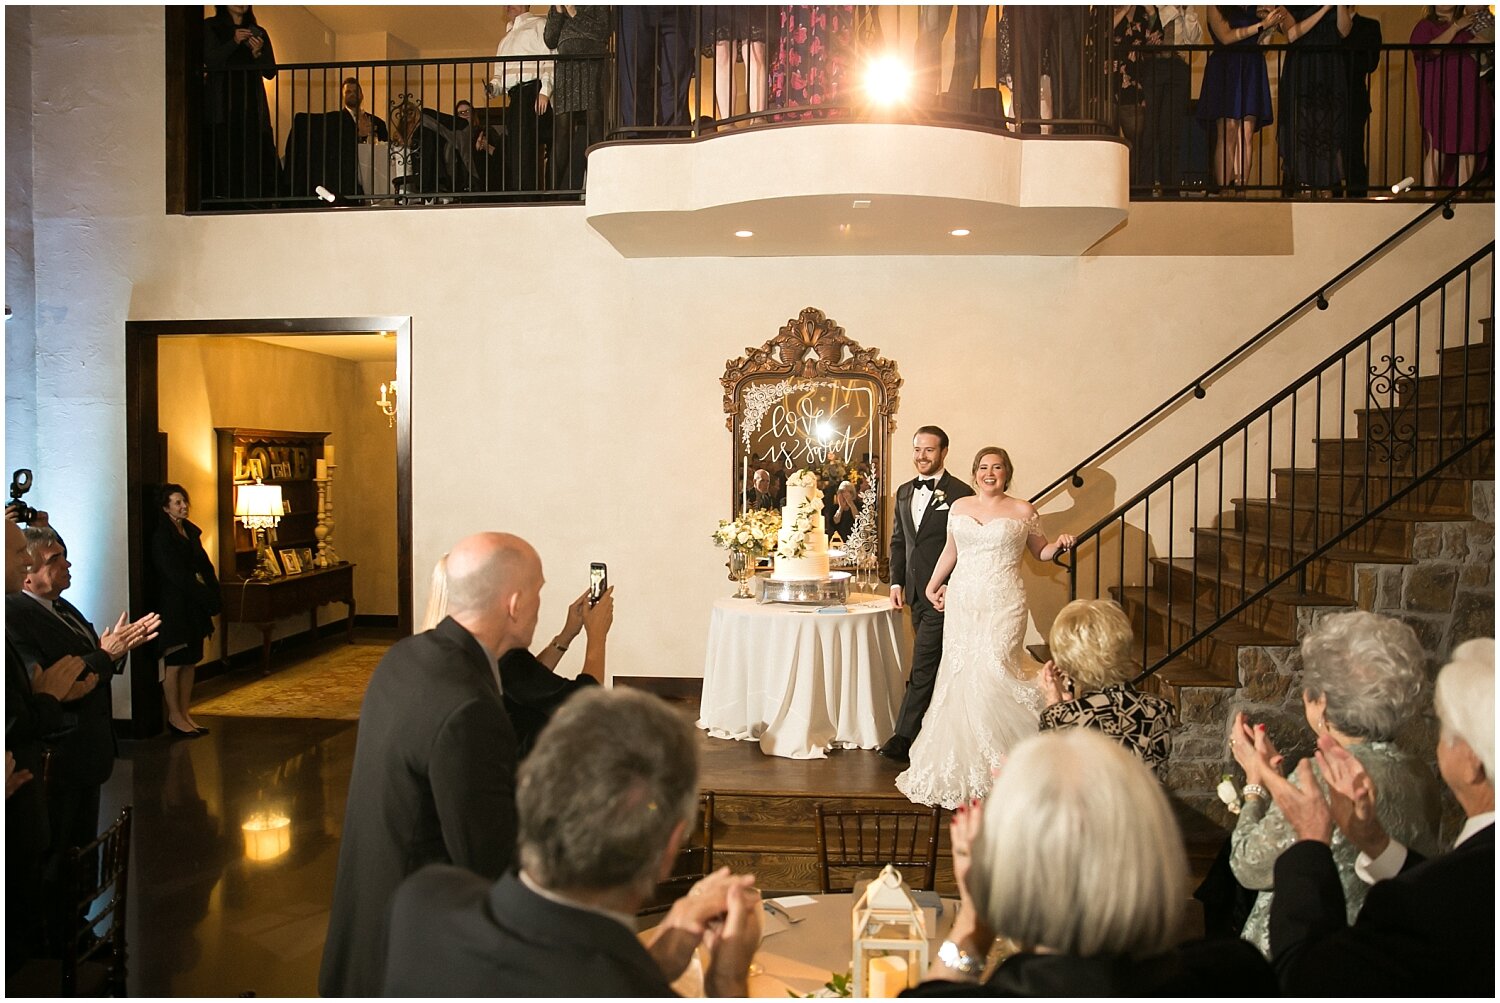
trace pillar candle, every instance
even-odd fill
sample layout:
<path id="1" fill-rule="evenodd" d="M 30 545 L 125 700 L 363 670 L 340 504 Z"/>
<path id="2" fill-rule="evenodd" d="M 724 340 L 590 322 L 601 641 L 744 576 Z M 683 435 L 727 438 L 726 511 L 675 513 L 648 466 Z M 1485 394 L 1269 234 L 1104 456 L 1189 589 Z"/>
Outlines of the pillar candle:
<path id="1" fill-rule="evenodd" d="M 324 460 L 328 466 L 335 466 L 335 453 L 334 446 L 330 443 L 326 443 L 324 449 Z"/>
<path id="2" fill-rule="evenodd" d="M 867 981 L 869 998 L 895 998 L 907 985 L 907 963 L 904 958 L 891 956 L 873 958 L 869 964 Z"/>
<path id="3" fill-rule="evenodd" d="M 327 461 L 322 458 L 318 458 L 315 462 L 315 479 L 320 480 L 327 480 Z"/>

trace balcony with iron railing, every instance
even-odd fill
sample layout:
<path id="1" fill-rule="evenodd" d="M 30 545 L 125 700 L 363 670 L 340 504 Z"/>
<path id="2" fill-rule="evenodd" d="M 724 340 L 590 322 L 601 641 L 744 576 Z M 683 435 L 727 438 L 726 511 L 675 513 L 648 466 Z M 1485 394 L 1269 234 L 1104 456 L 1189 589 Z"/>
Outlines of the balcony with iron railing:
<path id="1" fill-rule="evenodd" d="M 226 61 L 199 44 L 187 12 L 169 33 L 169 206 L 187 212 L 581 202 L 589 185 L 585 168 L 601 144 L 691 141 L 812 125 L 893 124 L 975 132 L 1027 140 L 1120 138 L 1128 145 L 1131 198 L 1391 198 L 1394 187 L 1416 198 L 1477 177 L 1475 197 L 1492 196 L 1493 45 L 1258 45 L 1232 55 L 1253 69 L 1271 121 L 1243 127 L 1213 116 L 1223 104 L 1211 84 L 1231 50 L 1221 45 L 1133 45 L 1102 8 L 1052 8 L 1044 30 L 1027 8 L 962 7 L 954 27 L 923 23 L 928 7 L 855 7 L 843 22 L 804 24 L 801 7 L 748 22 L 744 7 L 666 7 L 656 23 L 642 25 L 640 8 L 615 8 L 603 51 L 581 54 L 288 63 Z"/>

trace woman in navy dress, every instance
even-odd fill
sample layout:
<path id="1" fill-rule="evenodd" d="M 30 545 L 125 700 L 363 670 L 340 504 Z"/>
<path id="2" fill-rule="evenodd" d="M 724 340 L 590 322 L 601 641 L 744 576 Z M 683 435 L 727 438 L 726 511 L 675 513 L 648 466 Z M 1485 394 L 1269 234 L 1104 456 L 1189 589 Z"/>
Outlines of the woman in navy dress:
<path id="1" fill-rule="evenodd" d="M 1220 187 L 1239 186 L 1245 184 L 1251 147 L 1257 131 L 1274 120 L 1265 57 L 1257 44 L 1261 32 L 1279 23 L 1280 7 L 1260 18 L 1255 7 L 1237 6 L 1209 6 L 1207 18 L 1217 46 L 1208 56 L 1196 115 L 1205 127 L 1214 129 L 1216 180 Z"/>

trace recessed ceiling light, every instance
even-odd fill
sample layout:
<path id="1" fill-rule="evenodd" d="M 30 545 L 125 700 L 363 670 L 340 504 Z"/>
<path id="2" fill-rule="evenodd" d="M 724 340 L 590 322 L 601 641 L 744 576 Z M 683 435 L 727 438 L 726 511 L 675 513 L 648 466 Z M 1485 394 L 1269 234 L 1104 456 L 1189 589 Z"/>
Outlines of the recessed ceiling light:
<path id="1" fill-rule="evenodd" d="M 734 236 L 741 238 L 748 238 L 754 235 L 753 231 L 746 229 L 736 230 Z"/>
<path id="2" fill-rule="evenodd" d="M 951 236 L 962 237 L 970 235 L 970 230 L 968 229 L 960 228 L 949 231 Z"/>
<path id="3" fill-rule="evenodd" d="M 857 199 L 852 202 L 852 207 L 856 209 L 862 209 L 871 207 L 873 201 L 866 199 Z"/>

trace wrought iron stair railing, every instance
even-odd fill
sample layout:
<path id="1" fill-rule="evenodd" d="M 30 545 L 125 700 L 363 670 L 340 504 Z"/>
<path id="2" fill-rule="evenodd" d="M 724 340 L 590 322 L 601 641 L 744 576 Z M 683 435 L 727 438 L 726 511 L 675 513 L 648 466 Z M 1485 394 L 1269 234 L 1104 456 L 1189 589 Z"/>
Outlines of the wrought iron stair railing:
<path id="1" fill-rule="evenodd" d="M 1400 561 L 1411 521 L 1427 511 L 1401 505 L 1407 498 L 1435 498 L 1434 478 L 1448 474 L 1493 476 L 1493 346 L 1487 336 L 1494 303 L 1494 242 L 1477 251 L 1080 534 L 1068 561 L 1070 598 L 1113 596 L 1133 615 L 1143 680 L 1175 660 L 1174 678 L 1213 677 L 1233 684 L 1236 647 L 1247 644 L 1294 644 L 1297 606 L 1353 603 L 1352 585 L 1331 586 L 1324 558 Z M 1467 510 L 1467 498 L 1454 500 L 1451 491 L 1443 498 L 1454 515 Z"/>

